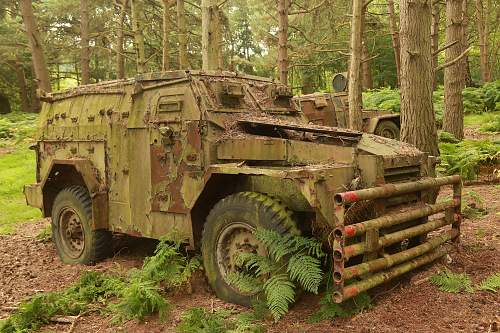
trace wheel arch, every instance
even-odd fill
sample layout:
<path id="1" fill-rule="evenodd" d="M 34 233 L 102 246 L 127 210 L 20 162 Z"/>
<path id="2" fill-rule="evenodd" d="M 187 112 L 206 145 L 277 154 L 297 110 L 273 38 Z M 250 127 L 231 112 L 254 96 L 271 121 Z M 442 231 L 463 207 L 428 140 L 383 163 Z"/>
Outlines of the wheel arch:
<path id="1" fill-rule="evenodd" d="M 367 119 L 367 123 L 365 126 L 365 131 L 368 133 L 374 133 L 377 127 L 382 121 L 386 121 L 386 120 L 394 122 L 400 129 L 400 124 L 401 120 L 400 115 L 396 114 L 392 114 L 388 115 L 383 115 Z"/>
<path id="2" fill-rule="evenodd" d="M 93 166 L 92 162 L 86 159 L 73 159 L 71 160 L 53 160 L 45 176 L 41 181 L 41 185 L 43 201 L 43 207 L 42 209 L 44 217 L 50 217 L 52 214 L 52 207 L 57 194 L 63 189 L 70 186 L 77 185 L 86 188 L 92 200 L 92 223 L 93 229 L 108 229 L 108 198 L 106 186 L 102 180 L 97 169 Z"/>
<path id="3" fill-rule="evenodd" d="M 290 209 L 298 214 L 311 211 L 310 205 L 295 181 L 290 179 L 273 177 L 263 174 L 234 174 L 212 173 L 203 190 L 197 199 L 191 211 L 191 217 L 193 237 L 195 246 L 199 246 L 203 229 L 207 216 L 216 203 L 227 196 L 240 192 L 248 191 L 261 193 L 277 199 Z M 304 225 L 300 227 L 308 227 Z"/>

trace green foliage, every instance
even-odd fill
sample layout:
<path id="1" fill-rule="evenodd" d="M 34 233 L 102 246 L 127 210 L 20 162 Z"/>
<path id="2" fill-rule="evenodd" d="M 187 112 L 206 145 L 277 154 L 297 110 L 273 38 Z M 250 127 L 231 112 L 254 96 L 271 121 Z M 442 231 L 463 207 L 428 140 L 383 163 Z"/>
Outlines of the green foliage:
<path id="1" fill-rule="evenodd" d="M 450 133 L 445 131 L 441 131 L 439 134 L 439 142 L 446 143 L 458 143 L 461 141 L 457 139 L 456 139 L 454 135 Z"/>
<path id="2" fill-rule="evenodd" d="M 13 143 L 16 144 L 26 139 L 33 137 L 36 131 L 37 117 L 37 114 L 16 113 L 18 112 L 0 116 L 0 146 L 5 146 L 8 140 Z"/>
<path id="3" fill-rule="evenodd" d="M 146 316 L 158 312 L 161 319 L 165 319 L 170 308 L 169 304 L 162 295 L 162 285 L 166 288 L 178 287 L 188 282 L 193 272 L 199 268 L 200 264 L 199 260 L 196 258 L 189 259 L 179 253 L 182 243 L 176 235 L 171 238 L 161 240 L 157 247 L 153 256 L 145 259 L 141 270 L 132 270 L 130 274 L 130 280 L 124 287 L 120 294 L 119 302 L 110 307 L 118 313 L 114 319 L 117 322 L 135 318 L 141 320 Z"/>
<path id="4" fill-rule="evenodd" d="M 371 297 L 366 293 L 361 293 L 354 297 L 340 304 L 334 302 L 331 296 L 331 292 L 327 291 L 320 301 L 320 309 L 310 316 L 307 321 L 310 323 L 316 323 L 327 320 L 333 320 L 338 317 L 344 318 L 353 316 L 371 307 L 372 303 Z"/>
<path id="5" fill-rule="evenodd" d="M 39 329 L 42 325 L 48 323 L 50 318 L 56 315 L 76 315 L 84 311 L 90 303 L 102 302 L 110 297 L 118 294 L 124 283 L 121 279 L 101 273 L 95 272 L 84 272 L 78 282 L 69 288 L 64 290 L 36 295 L 29 300 L 22 303 L 12 316 L 0 323 L 0 332 L 5 333 L 24 332 L 28 332 Z"/>
<path id="6" fill-rule="evenodd" d="M 266 246 L 269 255 L 264 257 L 251 253 L 241 254 L 239 258 L 241 264 L 245 266 L 246 272 L 233 273 L 229 275 L 228 282 L 236 286 L 243 292 L 264 292 L 268 308 L 276 321 L 280 319 L 288 310 L 289 305 L 295 301 L 295 290 L 297 286 L 308 292 L 317 293 L 324 276 L 321 260 L 326 255 L 322 250 L 322 244 L 314 239 L 298 236 L 284 235 L 272 230 L 259 228 L 254 231 L 256 238 Z"/>
<path id="7" fill-rule="evenodd" d="M 500 288 L 500 272 L 497 272 L 484 280 L 481 282 L 478 288 L 480 290 L 486 291 L 497 292 Z"/>
<path id="8" fill-rule="evenodd" d="M 363 103 L 365 108 L 373 108 L 386 110 L 398 113 L 400 112 L 400 93 L 399 89 L 381 88 L 382 89 L 370 90 L 363 93 Z"/>
<path id="9" fill-rule="evenodd" d="M 463 291 L 472 292 L 473 290 L 469 276 L 465 273 L 454 273 L 448 270 L 444 270 L 444 271 L 433 274 L 430 278 L 431 283 L 438 286 L 439 290 L 451 293 L 459 293 Z"/>
<path id="10" fill-rule="evenodd" d="M 481 126 L 480 129 L 481 132 L 485 132 L 496 133 L 500 132 L 500 114 L 496 113 L 494 114 L 486 114 Z"/>
<path id="11" fill-rule="evenodd" d="M 466 218 L 472 219 L 473 218 L 478 218 L 487 214 L 488 214 L 488 210 L 483 208 L 484 204 L 482 198 L 474 191 L 467 191 L 462 197 L 462 215 Z"/>
<path id="12" fill-rule="evenodd" d="M 49 242 L 51 239 L 52 233 L 52 229 L 50 224 L 46 226 L 36 235 L 36 239 L 42 242 Z"/>
<path id="13" fill-rule="evenodd" d="M 464 140 L 461 142 L 456 144 L 450 143 L 440 143 L 439 147 L 441 154 L 441 163 L 439 167 L 441 172 L 449 175 L 458 173 L 465 179 L 473 179 L 478 175 L 480 166 L 485 165 L 495 165 L 498 161 L 500 157 L 500 143 L 487 140 Z"/>
<path id="14" fill-rule="evenodd" d="M 177 332 L 184 333 L 260 333 L 265 332 L 265 328 L 261 325 L 256 323 L 257 320 L 254 313 L 250 312 L 239 314 L 236 318 L 232 317 L 233 312 L 226 310 L 217 310 L 212 313 L 203 308 L 195 307 L 184 312 L 181 318 L 181 322 L 176 328 Z"/>

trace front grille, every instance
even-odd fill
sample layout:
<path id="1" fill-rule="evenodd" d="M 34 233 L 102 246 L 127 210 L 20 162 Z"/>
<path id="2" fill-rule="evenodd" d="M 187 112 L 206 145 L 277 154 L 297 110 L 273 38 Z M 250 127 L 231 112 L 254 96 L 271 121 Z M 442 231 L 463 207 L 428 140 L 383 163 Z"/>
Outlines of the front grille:
<path id="1" fill-rule="evenodd" d="M 409 166 L 403 167 L 389 168 L 384 170 L 384 177 L 385 183 L 392 183 L 412 181 L 417 180 L 420 176 L 420 166 Z"/>

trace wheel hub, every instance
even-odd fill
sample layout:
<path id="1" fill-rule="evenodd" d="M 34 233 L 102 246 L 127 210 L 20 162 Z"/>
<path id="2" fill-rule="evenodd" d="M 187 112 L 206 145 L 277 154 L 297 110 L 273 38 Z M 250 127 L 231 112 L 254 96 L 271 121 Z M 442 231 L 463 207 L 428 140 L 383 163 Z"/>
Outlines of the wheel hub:
<path id="1" fill-rule="evenodd" d="M 66 252 L 70 257 L 74 258 L 78 258 L 83 252 L 85 244 L 85 236 L 82 223 L 80 218 L 76 211 L 68 207 L 63 209 L 59 217 L 58 225 L 61 238 L 62 244 Z"/>
<path id="2" fill-rule="evenodd" d="M 241 253 L 251 253 L 263 256 L 267 255 L 267 252 L 264 247 L 256 238 L 253 234 L 254 228 L 246 223 L 241 222 L 237 222 L 229 225 L 222 231 L 217 241 L 217 264 L 224 279 L 231 273 L 250 273 L 246 267 L 245 263 L 240 258 Z"/>

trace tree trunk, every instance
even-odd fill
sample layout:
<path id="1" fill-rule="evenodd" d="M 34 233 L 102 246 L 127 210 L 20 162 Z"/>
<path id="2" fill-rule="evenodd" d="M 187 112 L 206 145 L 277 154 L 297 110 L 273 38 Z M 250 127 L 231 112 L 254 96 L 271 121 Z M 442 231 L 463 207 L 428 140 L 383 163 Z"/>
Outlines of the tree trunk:
<path id="1" fill-rule="evenodd" d="M 479 38 L 480 58 L 480 62 L 481 80 L 484 82 L 488 82 L 491 80 L 490 76 L 490 72 L 488 60 L 488 51 L 489 47 L 488 38 L 488 27 L 489 25 L 485 22 L 487 21 L 484 14 L 484 9 L 482 0 L 476 0 L 476 22 Z"/>
<path id="2" fill-rule="evenodd" d="M 462 0 L 462 36 L 461 47 L 463 52 L 469 47 L 468 38 L 469 17 L 468 14 L 468 0 Z M 463 74 L 464 82 L 465 86 L 472 86 L 473 83 L 470 71 L 469 59 L 468 54 L 463 57 L 462 63 L 462 67 L 464 72 Z"/>
<path id="3" fill-rule="evenodd" d="M 81 84 L 85 85 L 90 83 L 90 58 L 89 35 L 89 7 L 88 0 L 80 0 L 80 10 L 81 16 L 80 20 L 81 36 L 80 42 L 81 50 Z"/>
<path id="4" fill-rule="evenodd" d="M 220 37 L 219 39 L 220 32 L 219 11 L 216 0 L 202 0 L 201 4 L 202 16 L 202 70 L 215 70 L 219 69 L 220 46 Z"/>
<path id="5" fill-rule="evenodd" d="M 362 36 L 362 61 L 361 65 L 362 81 L 362 86 L 363 90 L 371 89 L 373 88 L 373 84 L 371 70 L 371 60 L 369 60 L 370 56 L 367 44 L 367 40 L 365 30 L 366 32 L 366 19 L 367 5 L 363 5 L 361 22 Z"/>
<path id="6" fill-rule="evenodd" d="M 170 29 L 169 16 L 169 12 L 171 5 L 170 0 L 163 0 L 163 24 L 162 28 L 163 34 L 163 38 L 162 61 L 162 71 L 166 71 L 170 69 L 169 56 L 169 39 Z"/>
<path id="7" fill-rule="evenodd" d="M 443 118 L 443 130 L 452 134 L 458 139 L 462 140 L 464 135 L 463 130 L 463 108 L 462 91 L 464 87 L 464 71 L 462 67 L 463 61 L 459 61 L 454 64 L 444 69 L 444 98 L 445 104 Z M 445 62 L 447 63 L 457 58 L 462 52 L 463 33 L 462 16 L 462 6 L 463 0 L 446 0 L 446 37 L 445 44 L 447 45 L 458 40 L 460 42 L 446 49 L 445 54 Z"/>
<path id="8" fill-rule="evenodd" d="M 21 104 L 21 108 L 22 112 L 27 113 L 33 112 L 30 105 L 28 89 L 24 69 L 21 61 L 18 56 L 16 61 L 8 61 L 14 71 L 15 72 L 19 89 L 19 96 Z"/>
<path id="9" fill-rule="evenodd" d="M 432 67 L 435 68 L 438 66 L 438 54 L 437 52 L 439 48 L 439 34 L 440 12 L 440 3 L 436 1 L 432 5 L 431 31 L 431 40 L 432 62 Z M 433 90 L 436 90 L 437 86 L 437 76 L 434 72 L 432 81 L 433 83 Z"/>
<path id="10" fill-rule="evenodd" d="M 287 85 L 288 83 L 288 22 L 289 0 L 278 0 L 278 63 L 279 79 L 282 84 Z"/>
<path id="11" fill-rule="evenodd" d="M 178 34 L 179 52 L 178 56 L 179 66 L 180 69 L 188 69 L 189 65 L 187 51 L 187 40 L 186 25 L 184 5 L 184 0 L 177 0 L 177 22 Z"/>
<path id="12" fill-rule="evenodd" d="M 401 140 L 414 145 L 419 149 L 434 156 L 438 156 L 437 134 L 432 99 L 432 77 L 434 73 L 432 66 L 430 38 L 431 16 L 431 0 L 400 0 L 401 65 Z"/>
<path id="13" fill-rule="evenodd" d="M 146 69 L 145 47 L 143 30 L 144 28 L 144 11 L 143 0 L 131 0 L 132 24 L 133 29 L 137 61 L 137 73 L 144 73 Z"/>
<path id="14" fill-rule="evenodd" d="M 395 62 L 396 66 L 397 82 L 398 87 L 400 86 L 401 78 L 401 55 L 400 42 L 399 29 L 397 25 L 397 21 L 394 8 L 394 0 L 388 0 L 387 3 L 388 7 L 389 19 L 390 30 L 392 38 L 392 44 L 394 51 Z"/>
<path id="15" fill-rule="evenodd" d="M 362 130 L 362 92 L 360 72 L 361 67 L 362 47 L 362 20 L 363 0 L 353 0 L 353 10 L 351 26 L 351 31 L 350 50 L 349 83 L 348 101 L 349 105 L 349 128 L 356 130 Z"/>
<path id="16" fill-rule="evenodd" d="M 125 69 L 124 44 L 124 28 L 126 16 L 126 11 L 128 0 L 121 0 L 120 5 L 119 26 L 117 34 L 116 56 L 117 76 L 118 79 L 125 79 Z"/>
<path id="17" fill-rule="evenodd" d="M 50 92 L 51 90 L 50 80 L 48 68 L 46 63 L 43 51 L 42 42 L 35 17 L 33 13 L 32 2 L 31 0 L 20 0 L 19 2 L 22 16 L 26 31 L 32 55 L 33 66 L 38 85 L 38 87 L 46 92 Z"/>

